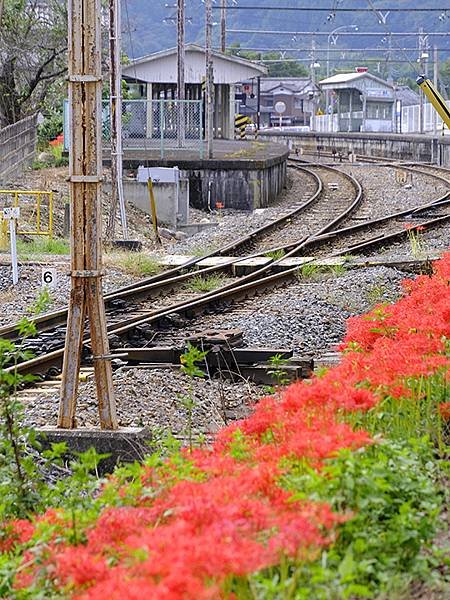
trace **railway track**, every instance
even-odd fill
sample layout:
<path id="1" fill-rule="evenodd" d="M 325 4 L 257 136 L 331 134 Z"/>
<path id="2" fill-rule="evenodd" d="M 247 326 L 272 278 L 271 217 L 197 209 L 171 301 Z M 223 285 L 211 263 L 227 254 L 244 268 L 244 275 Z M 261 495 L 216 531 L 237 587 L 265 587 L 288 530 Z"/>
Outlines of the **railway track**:
<path id="1" fill-rule="evenodd" d="M 307 169 L 293 162 L 289 162 L 291 169 L 308 173 L 317 183 L 316 190 L 296 208 L 275 222 L 265 226 L 240 239 L 219 251 L 219 255 L 230 255 L 239 256 L 245 253 L 263 254 L 276 247 L 280 236 L 282 236 L 284 244 L 296 243 L 303 238 L 309 237 L 322 224 L 327 228 L 332 220 L 334 226 L 354 211 L 361 202 L 363 197 L 361 186 L 355 178 L 332 167 L 321 165 L 314 165 Z"/>
<path id="2" fill-rule="evenodd" d="M 204 258 L 187 261 L 180 269 L 173 269 L 109 295 L 105 299 L 110 315 L 108 329 L 112 349 L 127 346 L 147 346 L 151 344 L 155 331 L 158 327 L 183 325 L 184 320 L 206 312 L 221 312 L 235 302 L 262 293 L 275 287 L 287 284 L 297 276 L 298 265 L 279 272 L 273 272 L 278 263 L 324 245 L 328 245 L 326 253 L 330 254 L 329 244 L 342 236 L 356 233 L 392 219 L 401 219 L 406 213 L 393 215 L 351 227 L 335 229 L 337 225 L 349 216 L 361 204 L 362 190 L 358 182 L 354 180 L 352 197 L 347 198 L 346 205 L 340 200 L 326 221 L 321 217 L 319 224 L 305 231 L 303 237 L 282 247 L 285 256 L 272 261 L 249 275 L 230 280 L 218 289 L 203 294 L 172 296 L 173 292 L 192 277 L 192 272 L 183 272 L 199 262 Z M 42 355 L 18 365 L 19 372 L 38 374 L 43 377 L 58 374 L 62 365 L 63 350 L 61 340 L 58 347 L 46 347 Z M 42 332 L 53 343 L 59 336 L 64 337 L 65 310 L 38 318 L 41 330 L 33 345 L 42 347 Z M 317 203 L 320 193 L 328 203 L 330 197 L 323 193 L 324 186 L 322 182 L 310 197 L 302 202 L 303 208 L 295 207 L 295 215 Z M 204 277 L 218 270 L 228 268 L 234 259 L 223 254 L 230 251 L 228 247 L 221 250 L 224 261 L 219 265 L 197 271 L 196 276 Z M 414 209 L 417 214 L 448 205 L 448 194 L 428 204 Z M 129 305 L 143 299 L 153 298 L 164 293 L 169 301 L 137 308 Z M 377 246 L 382 236 L 372 236 L 358 244 L 358 251 Z M 388 233 L 387 239 L 405 234 L 404 229 Z M 280 226 L 283 219 L 292 219 L 292 215 L 283 215 L 274 226 L 274 230 Z M 347 247 L 330 253 L 335 256 L 350 252 Z M 84 342 L 86 358 L 90 354 L 89 339 Z M 14 336 L 13 329 L 7 328 L 6 335 Z M 264 237 L 270 228 L 262 228 Z M 254 232 L 249 236 L 254 244 Z M 0 329 L 0 337 L 6 333 Z M 428 225 L 439 219 L 432 219 Z M 443 218 L 448 218 L 448 212 Z M 237 240 L 241 245 L 243 240 Z"/>

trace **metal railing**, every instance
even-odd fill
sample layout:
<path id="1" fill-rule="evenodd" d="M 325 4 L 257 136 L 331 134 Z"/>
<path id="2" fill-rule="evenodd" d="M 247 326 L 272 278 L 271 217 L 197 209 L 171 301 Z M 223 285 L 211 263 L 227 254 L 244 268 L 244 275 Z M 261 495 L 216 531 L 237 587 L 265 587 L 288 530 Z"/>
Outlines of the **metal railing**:
<path id="1" fill-rule="evenodd" d="M 122 101 L 122 130 L 123 150 L 147 150 L 157 152 L 160 158 L 168 157 L 172 151 L 190 153 L 203 159 L 205 141 L 204 139 L 203 104 L 202 100 L 170 100 L 160 99 L 156 100 L 135 99 Z M 107 148 L 110 142 L 111 119 L 109 101 L 104 99 L 102 106 L 102 132 L 103 144 Z M 64 140 L 69 139 L 68 122 L 68 101 L 64 106 Z"/>
<path id="2" fill-rule="evenodd" d="M 51 238 L 53 233 L 53 191 L 17 190 L 0 190 L 0 209 L 11 207 L 20 207 L 20 215 L 19 226 L 16 234 L 46 236 Z"/>

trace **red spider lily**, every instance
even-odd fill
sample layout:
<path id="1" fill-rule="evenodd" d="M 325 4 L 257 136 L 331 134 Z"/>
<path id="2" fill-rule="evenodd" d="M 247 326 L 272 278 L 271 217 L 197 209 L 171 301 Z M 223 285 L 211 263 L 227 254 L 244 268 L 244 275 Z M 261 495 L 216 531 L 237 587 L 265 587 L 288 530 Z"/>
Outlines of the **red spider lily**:
<path id="1" fill-rule="evenodd" d="M 450 402 L 445 402 L 447 403 L 441 403 L 439 406 L 439 412 L 443 420 L 448 421 L 450 420 Z"/>
<path id="2" fill-rule="evenodd" d="M 268 397 L 260 401 L 251 416 L 220 431 L 211 449 L 199 449 L 178 457 L 188 467 L 189 476 L 179 477 L 176 461 L 169 460 L 157 468 L 142 467 L 142 496 L 133 496 L 133 504 L 126 506 L 106 507 L 95 522 L 85 531 L 86 545 L 75 547 L 64 541 L 63 529 L 71 517 L 62 511 L 50 511 L 35 520 L 35 525 L 20 521 L 11 524 L 3 542 L 6 551 L 29 540 L 34 530 L 41 522 L 54 524 L 55 532 L 44 558 L 36 559 L 31 552 L 24 554 L 24 566 L 16 582 L 17 588 L 25 588 L 37 580 L 43 570 L 56 587 L 84 599 L 133 599 L 137 598 L 215 600 L 221 597 L 223 583 L 231 576 L 241 576 L 278 564 L 283 555 L 298 560 L 312 558 L 335 540 L 337 525 L 350 516 L 334 513 L 326 503 L 297 500 L 279 484 L 283 475 L 296 460 L 320 471 L 324 460 L 335 455 L 342 448 L 356 449 L 373 442 L 367 432 L 353 429 L 339 419 L 340 414 L 369 410 L 385 397 L 408 398 L 412 394 L 407 379 L 442 373 L 444 378 L 450 378 L 446 342 L 450 337 L 450 254 L 446 254 L 436 265 L 433 277 L 422 276 L 405 284 L 407 294 L 388 309 L 377 307 L 366 316 L 350 319 L 343 347 L 346 351 L 339 365 L 320 378 L 292 384 L 278 398 Z M 450 401 L 439 405 L 440 416 L 445 420 L 450 420 Z M 125 484 L 121 496 L 127 497 Z"/>

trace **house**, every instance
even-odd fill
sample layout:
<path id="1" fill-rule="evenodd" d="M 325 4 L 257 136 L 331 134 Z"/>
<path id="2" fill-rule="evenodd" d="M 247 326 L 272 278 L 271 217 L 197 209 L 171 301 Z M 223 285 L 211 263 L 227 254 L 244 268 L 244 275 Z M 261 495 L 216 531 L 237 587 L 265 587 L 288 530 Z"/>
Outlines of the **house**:
<path id="1" fill-rule="evenodd" d="M 159 124 L 155 107 L 155 100 L 172 100 L 176 99 L 177 75 L 177 48 L 172 48 L 133 60 L 123 68 L 123 76 L 129 85 L 132 97 L 137 99 L 146 100 L 145 117 L 139 126 L 147 138 L 159 136 Z M 268 74 L 266 67 L 243 58 L 225 55 L 216 51 L 212 51 L 214 86 L 214 135 L 218 138 L 234 139 L 235 98 L 236 84 L 241 81 Z M 202 86 L 205 76 L 205 49 L 195 44 L 188 44 L 185 48 L 185 100 L 201 102 L 203 97 Z M 137 124 L 137 117 L 133 117 Z"/>
<path id="2" fill-rule="evenodd" d="M 283 102 L 286 108 L 281 117 L 282 125 L 310 125 L 311 115 L 321 89 L 312 82 L 309 77 L 265 77 L 260 79 L 260 126 L 267 127 L 280 124 L 280 115 L 275 109 L 276 102 Z M 246 106 L 240 106 L 239 111 L 252 117 L 257 111 L 257 91 L 254 79 L 242 82 L 240 91 L 246 93 Z"/>
<path id="3" fill-rule="evenodd" d="M 347 132 L 395 132 L 395 93 L 394 86 L 369 72 L 365 71 L 338 74 L 323 80 L 319 82 L 321 89 L 331 95 L 331 99 L 328 109 L 328 113 L 337 123 L 335 130 Z"/>

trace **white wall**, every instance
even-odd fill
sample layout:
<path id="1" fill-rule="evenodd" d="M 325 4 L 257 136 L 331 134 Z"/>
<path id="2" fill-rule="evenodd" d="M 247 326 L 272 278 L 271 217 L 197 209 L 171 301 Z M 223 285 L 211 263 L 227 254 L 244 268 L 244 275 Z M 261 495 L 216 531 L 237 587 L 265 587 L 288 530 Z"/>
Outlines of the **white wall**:
<path id="1" fill-rule="evenodd" d="M 138 64 L 123 67 L 123 74 L 132 77 L 136 77 L 140 80 L 155 83 L 177 83 L 177 71 L 176 54 L 172 54 Z M 243 65 L 226 58 L 221 58 L 217 56 L 213 56 L 214 83 L 218 84 L 224 83 L 227 84 L 234 83 L 254 77 L 261 74 L 260 71 L 250 66 Z M 188 50 L 185 56 L 185 83 L 201 83 L 202 79 L 205 75 L 205 56 L 203 52 Z"/>

